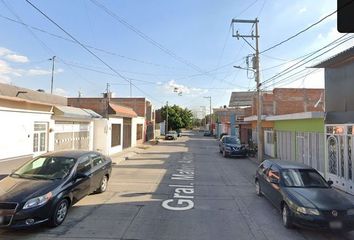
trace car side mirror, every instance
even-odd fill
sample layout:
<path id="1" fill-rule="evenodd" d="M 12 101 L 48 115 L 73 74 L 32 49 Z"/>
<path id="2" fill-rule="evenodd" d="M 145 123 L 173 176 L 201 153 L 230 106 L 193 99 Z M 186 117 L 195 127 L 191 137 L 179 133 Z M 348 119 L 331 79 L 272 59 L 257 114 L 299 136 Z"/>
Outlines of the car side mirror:
<path id="1" fill-rule="evenodd" d="M 327 182 L 329 186 L 332 186 L 334 182 L 332 180 L 328 180 Z"/>
<path id="2" fill-rule="evenodd" d="M 277 184 L 279 184 L 279 180 L 275 178 L 270 178 L 270 183 L 275 184 L 279 185 Z"/>
<path id="3" fill-rule="evenodd" d="M 83 173 L 76 173 L 76 179 L 81 179 L 86 178 L 89 176 L 87 174 Z"/>

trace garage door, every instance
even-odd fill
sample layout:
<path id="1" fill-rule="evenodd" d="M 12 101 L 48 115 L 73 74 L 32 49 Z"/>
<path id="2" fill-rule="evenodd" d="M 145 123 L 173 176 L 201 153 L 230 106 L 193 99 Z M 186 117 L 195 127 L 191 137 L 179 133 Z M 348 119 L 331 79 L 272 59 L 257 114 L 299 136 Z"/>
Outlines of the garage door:
<path id="1" fill-rule="evenodd" d="M 60 150 L 89 150 L 90 142 L 90 127 L 89 123 L 67 122 L 56 122 L 55 127 L 55 144 L 54 149 L 55 151 Z"/>

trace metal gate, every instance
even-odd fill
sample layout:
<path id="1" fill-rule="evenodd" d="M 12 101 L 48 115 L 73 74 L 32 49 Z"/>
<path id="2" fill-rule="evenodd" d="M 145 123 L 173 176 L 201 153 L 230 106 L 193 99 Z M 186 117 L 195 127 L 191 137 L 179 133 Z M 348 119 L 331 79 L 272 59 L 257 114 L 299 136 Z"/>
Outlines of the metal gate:
<path id="1" fill-rule="evenodd" d="M 123 149 L 131 147 L 132 138 L 131 137 L 132 126 L 132 122 L 131 118 L 124 118 L 123 121 Z"/>
<path id="2" fill-rule="evenodd" d="M 274 131 L 270 130 L 265 130 L 264 133 L 264 148 L 265 154 L 271 157 L 275 157 L 275 146 Z"/>
<path id="3" fill-rule="evenodd" d="M 328 178 L 332 180 L 335 186 L 339 188 L 352 194 L 354 194 L 353 167 L 352 159 L 354 158 L 354 154 L 352 150 L 354 146 L 353 139 L 354 136 L 353 131 L 353 125 L 326 125 L 326 156 L 327 170 Z"/>
<path id="4" fill-rule="evenodd" d="M 314 168 L 320 172 L 324 175 L 325 169 L 325 163 L 324 161 L 325 157 L 325 153 L 324 149 L 325 145 L 324 140 L 324 134 L 320 133 L 300 132 L 296 132 L 296 161 L 303 163 L 310 166 Z"/>
<path id="5" fill-rule="evenodd" d="M 90 140 L 89 138 L 90 134 L 90 130 L 89 123 L 66 122 L 55 122 L 55 133 L 54 137 L 55 141 L 54 148 L 55 151 L 60 150 L 90 150 Z"/>
<path id="6" fill-rule="evenodd" d="M 286 131 L 277 131 L 276 134 L 276 144 L 277 156 L 279 159 L 291 161 L 295 161 L 295 134 L 294 132 Z"/>

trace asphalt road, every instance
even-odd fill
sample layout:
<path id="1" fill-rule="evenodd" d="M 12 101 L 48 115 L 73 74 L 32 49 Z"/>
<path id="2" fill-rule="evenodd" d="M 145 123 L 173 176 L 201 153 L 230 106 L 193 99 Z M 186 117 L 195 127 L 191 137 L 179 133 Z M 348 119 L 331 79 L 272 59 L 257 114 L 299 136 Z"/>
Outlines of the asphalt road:
<path id="1" fill-rule="evenodd" d="M 198 134 L 180 137 L 177 141 L 162 142 L 115 166 L 109 184 L 108 191 L 102 194 L 91 195 L 85 198 L 73 207 L 63 225 L 56 228 L 42 227 L 35 229 L 17 231 L 11 230 L 0 230 L 0 239 L 90 239 L 155 240 L 246 240 L 250 239 L 283 240 L 291 239 L 326 240 L 336 239 L 341 240 L 354 239 L 354 232 L 347 234 L 336 234 L 296 229 L 290 230 L 283 228 L 280 215 L 265 198 L 256 196 L 254 189 L 253 178 L 257 164 L 249 159 L 236 159 L 224 158 L 219 154 L 216 140 L 209 137 L 204 137 Z"/>

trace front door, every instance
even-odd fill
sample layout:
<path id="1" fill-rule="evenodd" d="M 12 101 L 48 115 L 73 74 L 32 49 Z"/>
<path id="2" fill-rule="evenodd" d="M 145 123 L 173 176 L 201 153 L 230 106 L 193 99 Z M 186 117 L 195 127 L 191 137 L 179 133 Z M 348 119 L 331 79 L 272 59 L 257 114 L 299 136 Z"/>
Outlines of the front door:
<path id="1" fill-rule="evenodd" d="M 48 123 L 36 122 L 34 123 L 33 142 L 33 152 L 34 156 L 37 156 L 47 152 L 47 148 L 48 130 Z"/>

